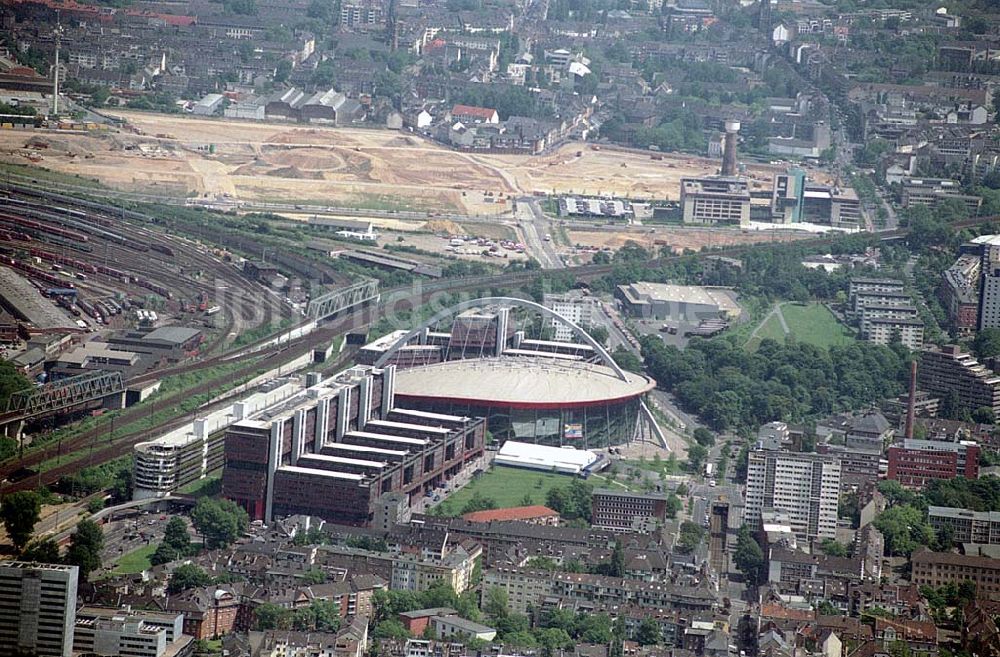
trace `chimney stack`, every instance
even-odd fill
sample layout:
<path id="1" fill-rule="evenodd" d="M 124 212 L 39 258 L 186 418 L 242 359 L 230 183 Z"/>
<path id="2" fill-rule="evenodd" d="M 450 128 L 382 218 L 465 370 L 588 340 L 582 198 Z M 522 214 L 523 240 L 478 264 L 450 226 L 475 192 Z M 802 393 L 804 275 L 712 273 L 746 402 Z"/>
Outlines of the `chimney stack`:
<path id="1" fill-rule="evenodd" d="M 916 359 L 911 362 L 910 385 L 905 428 L 905 439 L 913 439 L 916 397 L 917 365 Z"/>
<path id="2" fill-rule="evenodd" d="M 723 156 L 722 171 L 722 176 L 735 176 L 737 173 L 737 141 L 738 135 L 741 125 L 739 121 L 733 120 L 729 120 L 725 122 L 725 132 Z"/>

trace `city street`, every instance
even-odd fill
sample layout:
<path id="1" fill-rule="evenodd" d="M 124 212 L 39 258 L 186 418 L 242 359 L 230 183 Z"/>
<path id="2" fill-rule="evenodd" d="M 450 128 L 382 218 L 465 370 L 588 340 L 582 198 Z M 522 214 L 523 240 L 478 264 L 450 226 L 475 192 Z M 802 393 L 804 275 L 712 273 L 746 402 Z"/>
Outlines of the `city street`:
<path id="1" fill-rule="evenodd" d="M 518 222 L 518 227 L 517 231 L 525 246 L 528 255 L 537 260 L 543 269 L 561 269 L 565 266 L 552 241 L 543 239 L 549 234 L 549 223 L 538 203 L 533 197 L 523 197 L 517 199 L 517 206 L 515 214 Z"/>

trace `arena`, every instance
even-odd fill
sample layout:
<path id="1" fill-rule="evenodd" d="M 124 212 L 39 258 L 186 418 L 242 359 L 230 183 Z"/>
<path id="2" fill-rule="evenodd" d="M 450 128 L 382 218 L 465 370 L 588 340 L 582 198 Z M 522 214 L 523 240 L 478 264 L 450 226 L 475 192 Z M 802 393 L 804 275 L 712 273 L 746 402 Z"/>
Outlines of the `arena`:
<path id="1" fill-rule="evenodd" d="M 549 309 L 521 299 L 480 299 L 448 309 L 422 326 L 396 338 L 392 347 L 381 351 L 375 365 L 397 364 L 395 395 L 405 406 L 425 411 L 485 418 L 494 442 L 512 440 L 548 446 L 600 449 L 627 443 L 647 429 L 658 432 L 642 399 L 655 385 L 651 378 L 621 370 L 605 350 L 580 328 Z M 570 327 L 582 344 L 528 339 L 516 328 L 512 309 L 539 313 Z M 454 319 L 448 332 L 430 330 L 434 323 Z M 407 356 L 414 349 L 420 349 L 421 360 Z"/>

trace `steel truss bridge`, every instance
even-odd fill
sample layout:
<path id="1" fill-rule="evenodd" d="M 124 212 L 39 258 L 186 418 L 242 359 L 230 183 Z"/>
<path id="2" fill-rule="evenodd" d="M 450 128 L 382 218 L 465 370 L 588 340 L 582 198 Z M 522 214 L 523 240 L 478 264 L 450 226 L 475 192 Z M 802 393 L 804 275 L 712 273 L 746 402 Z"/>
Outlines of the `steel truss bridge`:
<path id="1" fill-rule="evenodd" d="M 56 413 L 125 391 L 125 385 L 120 372 L 98 371 L 57 381 L 12 394 L 8 401 L 6 410 L 0 417 L 0 423 L 7 424 L 14 421 L 24 421 Z"/>
<path id="2" fill-rule="evenodd" d="M 316 319 L 322 319 L 342 311 L 379 298 L 379 282 L 374 279 L 368 279 L 345 288 L 338 289 L 310 300 L 307 306 L 306 312 L 309 317 Z"/>

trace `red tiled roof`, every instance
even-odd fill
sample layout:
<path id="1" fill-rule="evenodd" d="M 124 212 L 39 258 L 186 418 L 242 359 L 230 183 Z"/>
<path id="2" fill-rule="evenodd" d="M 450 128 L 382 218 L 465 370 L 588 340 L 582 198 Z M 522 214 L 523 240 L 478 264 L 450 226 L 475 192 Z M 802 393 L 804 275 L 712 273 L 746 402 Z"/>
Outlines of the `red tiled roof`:
<path id="1" fill-rule="evenodd" d="M 545 506 L 539 505 L 531 505 L 501 509 L 487 510 L 467 513 L 462 516 L 464 520 L 475 522 L 508 521 L 526 520 L 556 516 L 560 515 L 557 512 Z"/>
<path id="2" fill-rule="evenodd" d="M 489 119 L 496 113 L 496 109 L 469 106 L 458 104 L 453 107 L 452 111 L 452 115 L 470 116 L 485 119 L 483 120 Z"/>

